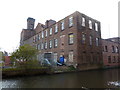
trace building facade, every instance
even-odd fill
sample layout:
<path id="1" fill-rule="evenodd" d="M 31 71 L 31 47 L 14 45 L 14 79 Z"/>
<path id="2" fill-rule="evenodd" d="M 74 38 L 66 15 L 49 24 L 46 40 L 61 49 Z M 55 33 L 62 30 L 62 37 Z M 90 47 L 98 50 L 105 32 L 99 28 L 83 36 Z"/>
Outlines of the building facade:
<path id="1" fill-rule="evenodd" d="M 101 67 L 103 59 L 102 56 L 102 50 L 101 33 L 101 29 L 100 22 L 85 15 L 77 11 L 72 14 L 57 22 L 53 20 L 47 20 L 45 23 L 45 25 L 40 23 L 39 22 L 35 29 L 34 28 L 33 20 L 34 21 L 36 21 L 32 18 L 28 18 L 27 21 L 27 29 L 23 29 L 21 33 L 21 37 L 20 44 L 22 45 L 26 44 L 30 44 L 32 46 L 36 47 L 39 51 L 38 59 L 41 60 L 43 54 L 47 53 L 51 53 L 53 55 L 53 59 L 54 61 L 58 61 L 58 63 L 61 58 L 64 58 L 64 63 L 67 65 L 72 65 L 80 70 L 96 69 Z M 30 21 L 31 19 L 32 21 Z M 31 26 L 32 24 L 33 26 Z"/>
<path id="2" fill-rule="evenodd" d="M 116 39 L 117 38 L 111 38 L 109 39 L 104 39 L 102 40 L 103 52 L 103 63 L 105 68 L 117 67 L 120 66 L 120 50 L 119 52 L 120 48 L 119 45 L 120 45 Z"/>

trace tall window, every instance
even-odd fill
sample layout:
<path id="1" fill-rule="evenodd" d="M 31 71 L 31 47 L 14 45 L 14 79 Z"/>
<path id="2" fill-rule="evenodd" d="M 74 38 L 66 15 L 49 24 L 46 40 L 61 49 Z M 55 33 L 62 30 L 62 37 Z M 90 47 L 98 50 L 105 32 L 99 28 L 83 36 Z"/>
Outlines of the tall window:
<path id="1" fill-rule="evenodd" d="M 48 30 L 45 30 L 45 34 L 46 38 L 48 34 L 47 31 Z"/>
<path id="2" fill-rule="evenodd" d="M 69 61 L 72 62 L 73 62 L 73 51 L 70 51 L 69 54 Z"/>
<path id="3" fill-rule="evenodd" d="M 44 47 L 43 41 L 41 44 L 41 49 L 45 48 Z"/>
<path id="4" fill-rule="evenodd" d="M 42 31 L 42 38 L 44 38 L 44 31 Z"/>
<path id="5" fill-rule="evenodd" d="M 64 27 L 64 21 L 62 21 L 61 24 L 61 30 L 62 30 L 66 29 Z"/>
<path id="6" fill-rule="evenodd" d="M 117 46 L 116 49 L 116 53 L 120 52 L 119 51 Z"/>
<path id="7" fill-rule="evenodd" d="M 70 17 L 69 20 L 69 27 L 73 26 L 73 17 Z"/>
<path id="8" fill-rule="evenodd" d="M 37 44 L 37 49 L 40 50 L 40 44 Z"/>
<path id="9" fill-rule="evenodd" d="M 58 57 L 57 53 L 54 53 L 54 62 L 57 62 L 57 57 Z"/>
<path id="10" fill-rule="evenodd" d="M 117 62 L 116 61 L 116 57 L 114 55 L 113 57 L 113 63 Z"/>
<path id="11" fill-rule="evenodd" d="M 74 42 L 74 37 L 72 32 L 70 35 L 69 33 L 69 44 L 73 44 Z"/>
<path id="12" fill-rule="evenodd" d="M 40 40 L 40 33 L 38 36 L 38 40 Z"/>
<path id="13" fill-rule="evenodd" d="M 45 44 L 44 48 L 47 49 L 47 42 L 45 42 Z"/>
<path id="14" fill-rule="evenodd" d="M 50 28 L 50 30 L 49 34 L 52 35 L 52 28 Z"/>
<path id="15" fill-rule="evenodd" d="M 49 43 L 49 48 L 52 48 L 52 40 L 50 40 Z"/>
<path id="16" fill-rule="evenodd" d="M 56 23 L 55 28 L 55 33 L 59 32 L 58 31 L 58 25 Z"/>
<path id="17" fill-rule="evenodd" d="M 33 42 L 35 42 L 35 35 L 33 38 Z"/>
<path id="18" fill-rule="evenodd" d="M 105 52 L 108 52 L 108 49 L 106 45 L 105 48 Z"/>
<path id="19" fill-rule="evenodd" d="M 90 45 L 92 45 L 92 36 L 89 37 Z"/>
<path id="20" fill-rule="evenodd" d="M 86 18 L 82 17 L 82 26 L 85 26 L 85 19 Z"/>
<path id="21" fill-rule="evenodd" d="M 99 38 L 96 38 L 96 46 L 100 45 L 99 44 Z"/>
<path id="22" fill-rule="evenodd" d="M 95 30 L 98 31 L 98 25 L 99 24 L 95 23 Z"/>
<path id="23" fill-rule="evenodd" d="M 54 39 L 54 47 L 57 47 L 58 45 L 58 40 L 56 39 Z"/>
<path id="24" fill-rule="evenodd" d="M 85 39 L 85 34 L 82 34 L 82 44 L 85 44 L 86 38 Z"/>
<path id="25" fill-rule="evenodd" d="M 108 63 L 111 63 L 111 56 L 108 56 Z"/>
<path id="26" fill-rule="evenodd" d="M 112 53 L 116 52 L 115 51 L 115 49 L 113 45 L 112 47 Z"/>
<path id="27" fill-rule="evenodd" d="M 92 29 L 92 22 L 93 21 L 89 20 L 89 28 Z"/>

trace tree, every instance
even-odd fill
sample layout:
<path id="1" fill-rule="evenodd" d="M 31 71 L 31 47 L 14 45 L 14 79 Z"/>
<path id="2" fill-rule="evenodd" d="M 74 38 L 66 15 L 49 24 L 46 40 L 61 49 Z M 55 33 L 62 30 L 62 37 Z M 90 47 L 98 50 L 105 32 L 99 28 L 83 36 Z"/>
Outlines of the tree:
<path id="1" fill-rule="evenodd" d="M 35 59 L 35 58 L 37 54 L 38 50 L 31 46 L 27 44 L 26 44 L 22 46 L 21 46 L 15 51 L 13 52 L 11 56 L 11 60 L 13 61 L 17 60 L 18 61 L 24 61 L 22 62 L 26 61 L 29 61 Z"/>

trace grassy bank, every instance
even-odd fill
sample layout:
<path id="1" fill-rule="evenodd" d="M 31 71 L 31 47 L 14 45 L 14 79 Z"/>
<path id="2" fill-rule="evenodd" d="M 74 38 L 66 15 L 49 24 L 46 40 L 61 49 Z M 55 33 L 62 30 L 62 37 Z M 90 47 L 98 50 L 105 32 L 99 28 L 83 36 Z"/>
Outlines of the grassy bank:
<path id="1" fill-rule="evenodd" d="M 33 67 L 31 68 L 10 68 L 2 69 L 2 78 L 12 77 L 19 76 L 29 76 L 33 75 L 46 74 L 51 72 L 49 71 L 51 71 L 49 67 Z"/>

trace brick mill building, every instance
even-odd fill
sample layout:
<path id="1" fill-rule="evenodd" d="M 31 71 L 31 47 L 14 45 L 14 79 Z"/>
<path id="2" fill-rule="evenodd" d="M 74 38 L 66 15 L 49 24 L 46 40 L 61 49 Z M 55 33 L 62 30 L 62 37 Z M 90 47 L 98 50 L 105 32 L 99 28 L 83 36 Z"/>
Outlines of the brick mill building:
<path id="1" fill-rule="evenodd" d="M 80 70 L 91 69 L 95 69 L 99 68 L 102 64 L 103 63 L 102 52 L 101 30 L 100 22 L 77 11 L 72 14 L 57 22 L 53 20 L 47 20 L 45 23 L 45 25 L 40 23 L 39 22 L 35 28 L 34 29 L 34 25 L 35 19 L 31 18 L 28 18 L 27 21 L 27 29 L 23 29 L 21 33 L 21 36 L 20 45 L 29 44 L 32 46 L 36 47 L 39 51 L 38 58 L 38 60 L 41 60 L 43 58 L 44 54 L 48 53 L 52 55 L 53 56 L 51 60 L 58 61 L 61 59 L 59 58 L 64 58 L 64 63 L 67 65 L 72 65 Z"/>
<path id="2" fill-rule="evenodd" d="M 120 66 L 120 38 L 118 37 L 114 37 L 116 38 L 102 39 L 103 53 L 103 64 L 105 68 L 117 67 Z"/>

